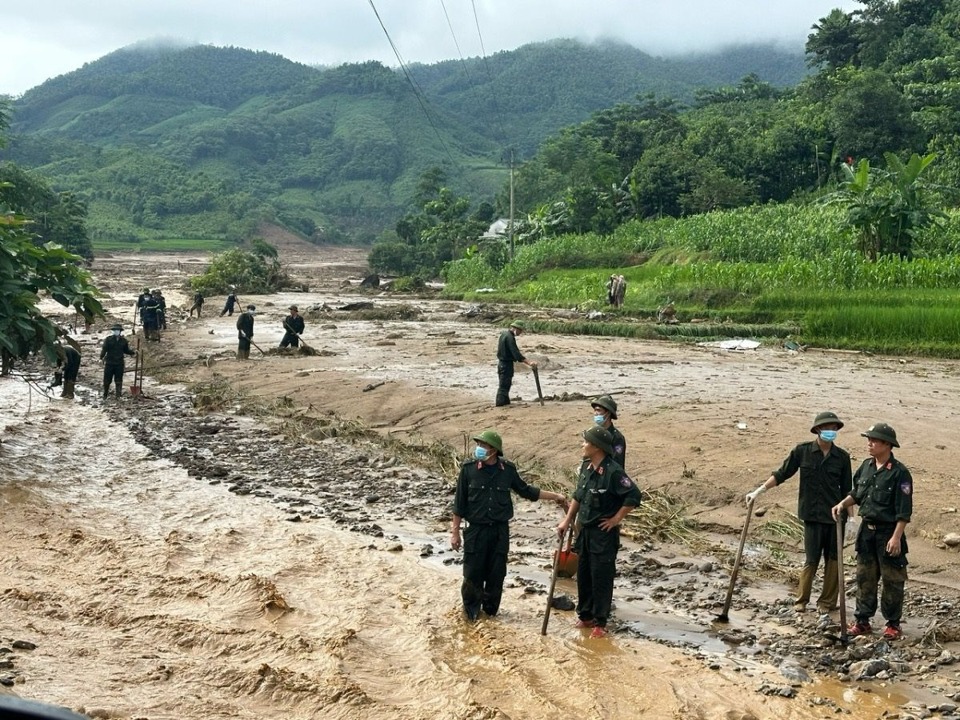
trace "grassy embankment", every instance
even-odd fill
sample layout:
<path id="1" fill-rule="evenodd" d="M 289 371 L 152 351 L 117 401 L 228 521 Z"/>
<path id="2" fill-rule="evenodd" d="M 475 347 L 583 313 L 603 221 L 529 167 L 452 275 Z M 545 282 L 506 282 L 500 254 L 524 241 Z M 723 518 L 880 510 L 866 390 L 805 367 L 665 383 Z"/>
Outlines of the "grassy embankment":
<path id="1" fill-rule="evenodd" d="M 549 321 L 532 323 L 537 331 L 641 337 L 671 337 L 696 340 L 737 337 L 792 339 L 800 344 L 878 352 L 960 357 L 960 215 L 915 240 L 915 259 L 883 258 L 873 264 L 860 257 L 851 234 L 843 232 L 840 211 L 816 206 L 798 207 L 782 205 L 714 213 L 686 219 L 628 223 L 609 236 L 584 235 L 553 238 L 519 249 L 514 259 L 498 273 L 478 257 L 464 260 L 449 266 L 447 294 L 478 301 L 516 301 L 540 306 L 603 310 L 603 320 Z M 627 277 L 628 290 L 624 307 L 614 311 L 605 303 L 605 283 L 614 271 Z M 676 307 L 679 325 L 653 324 L 657 308 L 670 302 Z M 480 288 L 494 288 L 494 292 L 476 292 Z"/>

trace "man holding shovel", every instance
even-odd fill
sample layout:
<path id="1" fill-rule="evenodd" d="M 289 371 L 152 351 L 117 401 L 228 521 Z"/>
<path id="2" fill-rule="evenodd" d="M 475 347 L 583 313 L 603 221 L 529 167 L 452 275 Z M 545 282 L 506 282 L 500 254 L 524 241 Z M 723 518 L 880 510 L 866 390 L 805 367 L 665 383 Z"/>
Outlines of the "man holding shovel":
<path id="1" fill-rule="evenodd" d="M 853 491 L 834 506 L 832 512 L 835 518 L 855 503 L 860 506 L 861 524 L 856 540 L 858 589 L 855 614 L 856 622 L 848 628 L 849 635 L 856 636 L 872 633 L 871 620 L 877 609 L 877 592 L 881 578 L 883 583 L 880 610 L 886 622 L 883 637 L 887 640 L 896 640 L 902 636 L 901 623 L 903 609 L 908 547 L 904 531 L 912 516 L 913 479 L 907 467 L 893 456 L 892 449 L 900 447 L 895 430 L 889 424 L 880 422 L 873 425 L 860 435 L 867 438 L 868 457 L 856 472 Z"/>
<path id="2" fill-rule="evenodd" d="M 816 603 L 819 613 L 828 613 L 837 609 L 839 585 L 838 566 L 838 553 L 843 549 L 837 547 L 836 530 L 832 509 L 840 500 L 848 496 L 852 487 L 851 464 L 849 453 L 833 443 L 844 424 L 833 411 L 823 411 L 815 417 L 810 432 L 816 435 L 816 440 L 799 444 L 791 451 L 778 470 L 774 471 L 764 483 L 744 498 L 748 505 L 769 489 L 784 482 L 799 471 L 798 518 L 804 522 L 804 541 L 805 563 L 801 571 L 798 592 L 794 604 L 795 611 L 803 612 L 809 602 L 813 583 L 820 560 L 824 558 L 824 577 L 822 591 Z"/>
<path id="3" fill-rule="evenodd" d="M 611 609 L 617 556 L 620 545 L 620 522 L 641 503 L 641 491 L 613 458 L 612 435 L 605 428 L 595 425 L 583 432 L 582 460 L 576 489 L 566 517 L 558 526 L 557 530 L 561 538 L 576 518 L 580 528 L 574 548 L 579 554 L 577 573 L 578 602 L 577 607 L 578 620 L 576 626 L 580 628 L 592 628 L 591 637 L 604 637 Z"/>
<path id="4" fill-rule="evenodd" d="M 300 334 L 302 334 L 305 328 L 305 323 L 303 317 L 299 315 L 297 306 L 292 304 L 289 308 L 289 315 L 283 321 L 283 326 L 285 333 L 278 347 L 283 348 L 290 346 L 298 349 L 300 342 Z"/>
<path id="5" fill-rule="evenodd" d="M 520 351 L 516 339 L 525 329 L 522 321 L 517 320 L 512 322 L 509 328 L 501 332 L 497 351 L 499 384 L 495 403 L 497 407 L 509 405 L 510 401 L 509 393 L 511 388 L 514 374 L 514 362 L 523 363 L 534 369 L 538 368 L 536 362 L 528 361 Z"/>
<path id="6" fill-rule="evenodd" d="M 256 309 L 254 305 L 248 305 L 245 312 L 241 313 L 238 318 L 236 325 L 238 332 L 238 343 L 237 358 L 240 360 L 248 360 L 249 358 L 251 344 L 254 333 L 254 318 Z"/>
<path id="7" fill-rule="evenodd" d="M 543 490 L 528 484 L 521 478 L 514 464 L 502 457 L 503 446 L 501 436 L 495 430 L 487 429 L 472 437 L 476 444 L 473 458 L 462 464 L 456 486 L 451 534 L 451 547 L 456 550 L 464 549 L 462 596 L 465 615 L 471 622 L 477 619 L 481 610 L 490 617 L 498 614 L 506 571 L 509 542 L 509 522 L 513 516 L 512 491 L 530 501 L 551 500 L 566 508 L 567 499 L 561 494 Z M 469 523 L 461 542 L 461 524 L 464 519 Z"/>

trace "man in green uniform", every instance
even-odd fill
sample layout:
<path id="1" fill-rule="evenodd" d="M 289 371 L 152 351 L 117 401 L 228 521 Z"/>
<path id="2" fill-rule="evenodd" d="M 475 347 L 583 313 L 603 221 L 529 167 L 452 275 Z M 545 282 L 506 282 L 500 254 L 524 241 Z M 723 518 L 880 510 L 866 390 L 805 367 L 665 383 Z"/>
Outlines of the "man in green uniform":
<path id="1" fill-rule="evenodd" d="M 125 355 L 134 356 L 135 352 L 130 347 L 127 339 L 122 336 L 122 325 L 116 324 L 111 327 L 112 334 L 104 340 L 101 348 L 100 359 L 104 365 L 103 384 L 104 400 L 108 397 L 111 383 L 115 383 L 115 393 L 117 398 L 121 397 L 123 377 L 125 368 Z"/>
<path id="2" fill-rule="evenodd" d="M 562 538 L 575 518 L 581 528 L 574 547 L 579 554 L 577 573 L 578 600 L 577 607 L 578 620 L 577 627 L 593 628 L 591 637 L 604 637 L 611 608 L 617 555 L 620 544 L 620 524 L 624 517 L 641 503 L 641 491 L 613 458 L 612 435 L 605 429 L 596 425 L 583 432 L 583 460 L 576 489 L 566 517 L 558 526 L 557 531 Z"/>
<path id="3" fill-rule="evenodd" d="M 844 424 L 833 411 L 823 411 L 815 417 L 810 432 L 817 436 L 815 440 L 799 444 L 791 451 L 778 470 L 773 471 L 764 483 L 744 498 L 748 505 L 765 491 L 783 483 L 799 471 L 798 518 L 804 522 L 805 563 L 802 569 L 794 609 L 800 612 L 804 611 L 810 599 L 813 582 L 822 557 L 824 561 L 823 589 L 817 601 L 818 612 L 827 613 L 837 609 L 839 589 L 838 568 L 838 551 L 832 509 L 839 501 L 849 495 L 852 487 L 850 454 L 833 443 Z"/>
<path id="4" fill-rule="evenodd" d="M 543 490 L 528 484 L 521 478 L 514 464 L 502 457 L 502 438 L 495 430 L 487 429 L 472 438 L 476 443 L 474 458 L 462 464 L 456 486 L 451 534 L 451 547 L 455 550 L 464 549 L 462 596 L 465 614 L 470 621 L 476 620 L 481 609 L 489 616 L 495 616 L 499 609 L 505 576 L 509 546 L 509 522 L 513 516 L 512 491 L 531 501 L 552 500 L 565 507 L 567 502 L 563 495 Z M 469 523 L 461 541 L 461 524 L 464 519 Z"/>
<path id="5" fill-rule="evenodd" d="M 254 327 L 255 305 L 248 305 L 245 312 L 241 313 L 238 317 L 236 325 L 238 332 L 238 346 L 237 357 L 240 361 L 249 359 L 251 343 L 254 333 Z"/>
<path id="6" fill-rule="evenodd" d="M 612 421 L 617 419 L 617 402 L 609 395 L 603 395 L 591 401 L 591 406 L 594 412 L 593 421 L 599 426 L 609 431 L 613 438 L 612 444 L 613 452 L 613 458 L 622 468 L 626 467 L 625 463 L 626 441 L 622 433 L 613 425 Z"/>
<path id="7" fill-rule="evenodd" d="M 523 322 L 518 320 L 512 322 L 509 328 L 501 332 L 499 339 L 497 352 L 499 385 L 496 397 L 496 406 L 505 406 L 510 404 L 509 392 L 511 388 L 514 374 L 514 362 L 521 362 L 532 368 L 538 367 L 536 362 L 528 361 L 520 351 L 517 344 L 516 339 L 525 329 Z"/>
<path id="8" fill-rule="evenodd" d="M 868 457 L 855 473 L 853 492 L 837 504 L 832 511 L 835 518 L 853 504 L 860 505 L 861 523 L 856 542 L 857 560 L 857 593 L 855 622 L 847 631 L 854 636 L 872 633 L 870 622 L 877 609 L 878 582 L 883 581 L 880 609 L 886 623 L 883 638 L 896 641 L 902 634 L 901 626 L 908 548 L 904 530 L 912 515 L 913 479 L 907 467 L 893 456 L 892 449 L 899 446 L 894 428 L 883 422 L 874 424 L 861 435 L 867 438 Z"/>

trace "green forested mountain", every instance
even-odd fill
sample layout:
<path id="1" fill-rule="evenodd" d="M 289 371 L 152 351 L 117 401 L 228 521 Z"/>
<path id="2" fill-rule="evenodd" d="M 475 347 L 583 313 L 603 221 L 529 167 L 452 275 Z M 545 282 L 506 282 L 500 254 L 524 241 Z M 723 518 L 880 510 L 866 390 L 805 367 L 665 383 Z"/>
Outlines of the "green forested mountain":
<path id="1" fill-rule="evenodd" d="M 127 242 L 167 237 L 240 240 L 264 220 L 277 222 L 318 241 L 371 241 L 395 224 L 413 200 L 418 180 L 428 168 L 442 168 L 452 188 L 479 201 L 492 198 L 504 186 L 508 148 L 520 159 L 533 153 L 547 136 L 598 111 L 648 93 L 692 102 L 698 89 L 733 84 L 750 72 L 775 85 L 794 85 L 805 73 L 802 56 L 768 47 L 737 48 L 715 55 L 669 60 L 657 59 L 624 45 L 554 41 L 482 58 L 409 67 L 414 88 L 401 73 L 373 62 L 322 69 L 307 67 L 273 54 L 233 48 L 132 46 L 34 88 L 13 103 L 10 141 L 0 156 L 48 179 L 54 187 L 87 202 L 90 235 L 94 243 Z"/>

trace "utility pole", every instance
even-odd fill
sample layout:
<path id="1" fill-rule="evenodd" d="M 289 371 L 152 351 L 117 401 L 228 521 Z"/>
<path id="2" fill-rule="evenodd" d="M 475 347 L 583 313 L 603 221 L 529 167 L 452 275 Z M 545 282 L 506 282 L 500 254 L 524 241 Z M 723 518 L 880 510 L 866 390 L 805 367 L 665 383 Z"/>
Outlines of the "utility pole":
<path id="1" fill-rule="evenodd" d="M 513 150 L 511 147 L 510 154 L 510 213 L 508 225 L 509 249 L 509 255 L 511 262 L 514 258 L 514 170 L 514 157 Z"/>

